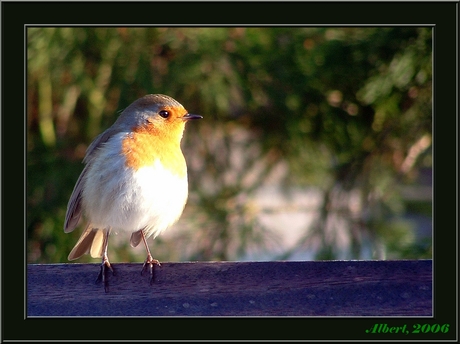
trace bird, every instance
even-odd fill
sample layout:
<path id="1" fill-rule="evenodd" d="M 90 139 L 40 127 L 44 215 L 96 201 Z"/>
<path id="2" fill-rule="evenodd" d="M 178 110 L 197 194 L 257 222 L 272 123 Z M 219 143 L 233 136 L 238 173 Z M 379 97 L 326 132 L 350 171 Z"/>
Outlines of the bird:
<path id="1" fill-rule="evenodd" d="M 109 271 L 114 275 L 114 270 L 108 258 L 108 241 L 111 232 L 130 234 L 130 245 L 135 248 L 142 241 L 147 252 L 147 257 L 143 265 L 141 275 L 148 269 L 150 273 L 150 283 L 153 283 L 153 265 L 160 265 L 159 261 L 152 257 L 147 242 L 148 237 L 155 238 L 175 223 L 181 216 L 188 197 L 188 187 L 187 166 L 181 147 L 186 121 L 204 118 L 200 115 L 191 114 L 177 101 L 169 96 L 161 94 L 148 94 L 136 100 L 123 110 L 112 126 L 97 136 L 87 149 L 83 159 L 84 167 L 78 179 L 68 202 L 64 225 L 64 233 L 72 232 L 77 226 L 81 217 L 86 219 L 87 225 L 68 257 L 69 262 L 89 253 L 94 258 L 103 258 L 96 283 L 103 283 L 105 291 L 109 290 Z"/>

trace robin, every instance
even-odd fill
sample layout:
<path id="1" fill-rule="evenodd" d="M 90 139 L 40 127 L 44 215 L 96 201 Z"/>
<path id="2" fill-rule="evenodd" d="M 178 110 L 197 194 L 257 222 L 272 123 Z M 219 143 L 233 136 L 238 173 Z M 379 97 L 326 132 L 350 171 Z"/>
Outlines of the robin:
<path id="1" fill-rule="evenodd" d="M 111 231 L 131 233 L 130 245 L 135 248 L 142 240 L 148 253 L 141 274 L 148 268 L 150 273 L 150 283 L 153 283 L 153 265 L 160 265 L 158 260 L 152 258 L 147 242 L 150 235 L 154 238 L 176 222 L 182 213 L 188 196 L 187 165 L 180 146 L 185 124 L 188 120 L 202 118 L 202 116 L 191 114 L 178 102 L 169 96 L 158 94 L 151 94 L 136 100 L 124 110 L 114 124 L 95 139 L 87 149 L 83 162 L 86 164 L 76 183 L 68 204 L 64 227 L 66 233 L 73 231 L 76 227 L 82 214 L 86 216 L 88 223 L 77 243 L 68 256 L 68 260 L 74 260 L 89 252 L 93 258 L 102 257 L 101 269 L 96 282 L 103 282 L 106 293 L 108 289 L 108 271 L 114 272 L 107 255 L 109 235 Z"/>

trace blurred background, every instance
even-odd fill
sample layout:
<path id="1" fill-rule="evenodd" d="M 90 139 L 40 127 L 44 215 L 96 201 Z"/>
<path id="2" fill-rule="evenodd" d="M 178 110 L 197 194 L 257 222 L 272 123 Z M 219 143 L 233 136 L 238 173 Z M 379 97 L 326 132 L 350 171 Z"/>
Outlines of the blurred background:
<path id="1" fill-rule="evenodd" d="M 72 233 L 64 234 L 63 225 L 68 200 L 83 166 L 85 150 L 94 138 L 113 123 L 121 110 L 138 98 L 150 93 L 164 93 L 176 99 L 190 112 L 200 114 L 205 118 L 188 124 L 182 144 L 188 165 L 190 196 L 182 217 L 176 225 L 149 243 L 153 256 L 162 261 L 214 260 L 416 259 L 432 257 L 432 28 L 405 27 L 307 28 L 296 27 L 158 28 L 76 28 L 37 28 L 27 28 L 27 256 L 29 264 L 67 262 L 67 256 L 79 237 L 85 223 Z M 135 250 L 129 246 L 129 235 L 112 235 L 109 244 L 110 262 L 143 262 L 146 254 L 141 244 Z M 100 262 L 86 255 L 76 262 Z"/>

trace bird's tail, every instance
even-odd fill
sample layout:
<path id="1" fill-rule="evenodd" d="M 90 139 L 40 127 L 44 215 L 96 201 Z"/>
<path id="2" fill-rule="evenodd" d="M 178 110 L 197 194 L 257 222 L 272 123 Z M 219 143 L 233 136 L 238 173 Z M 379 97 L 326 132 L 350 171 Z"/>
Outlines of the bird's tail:
<path id="1" fill-rule="evenodd" d="M 85 230 L 80 237 L 78 241 L 68 256 L 68 260 L 74 260 L 82 256 L 82 255 L 90 253 L 92 258 L 101 258 L 107 246 L 108 238 L 110 231 L 110 227 L 101 229 L 99 228 L 95 228 L 89 223 Z"/>

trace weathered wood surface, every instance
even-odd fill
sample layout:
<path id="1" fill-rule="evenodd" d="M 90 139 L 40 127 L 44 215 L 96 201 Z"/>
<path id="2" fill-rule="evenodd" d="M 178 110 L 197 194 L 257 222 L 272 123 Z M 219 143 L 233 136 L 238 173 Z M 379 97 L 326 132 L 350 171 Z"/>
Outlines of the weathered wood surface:
<path id="1" fill-rule="evenodd" d="M 162 263 L 161 267 L 155 267 L 154 285 L 149 285 L 148 274 L 140 275 L 142 264 L 114 263 L 115 275 L 110 275 L 110 291 L 105 293 L 102 284 L 94 284 L 99 271 L 99 264 L 71 264 L 27 265 L 27 316 L 34 316 L 432 316 L 432 260 L 406 260 L 401 261 L 323 261 L 301 262 L 284 261 L 264 262 L 208 262 Z"/>

